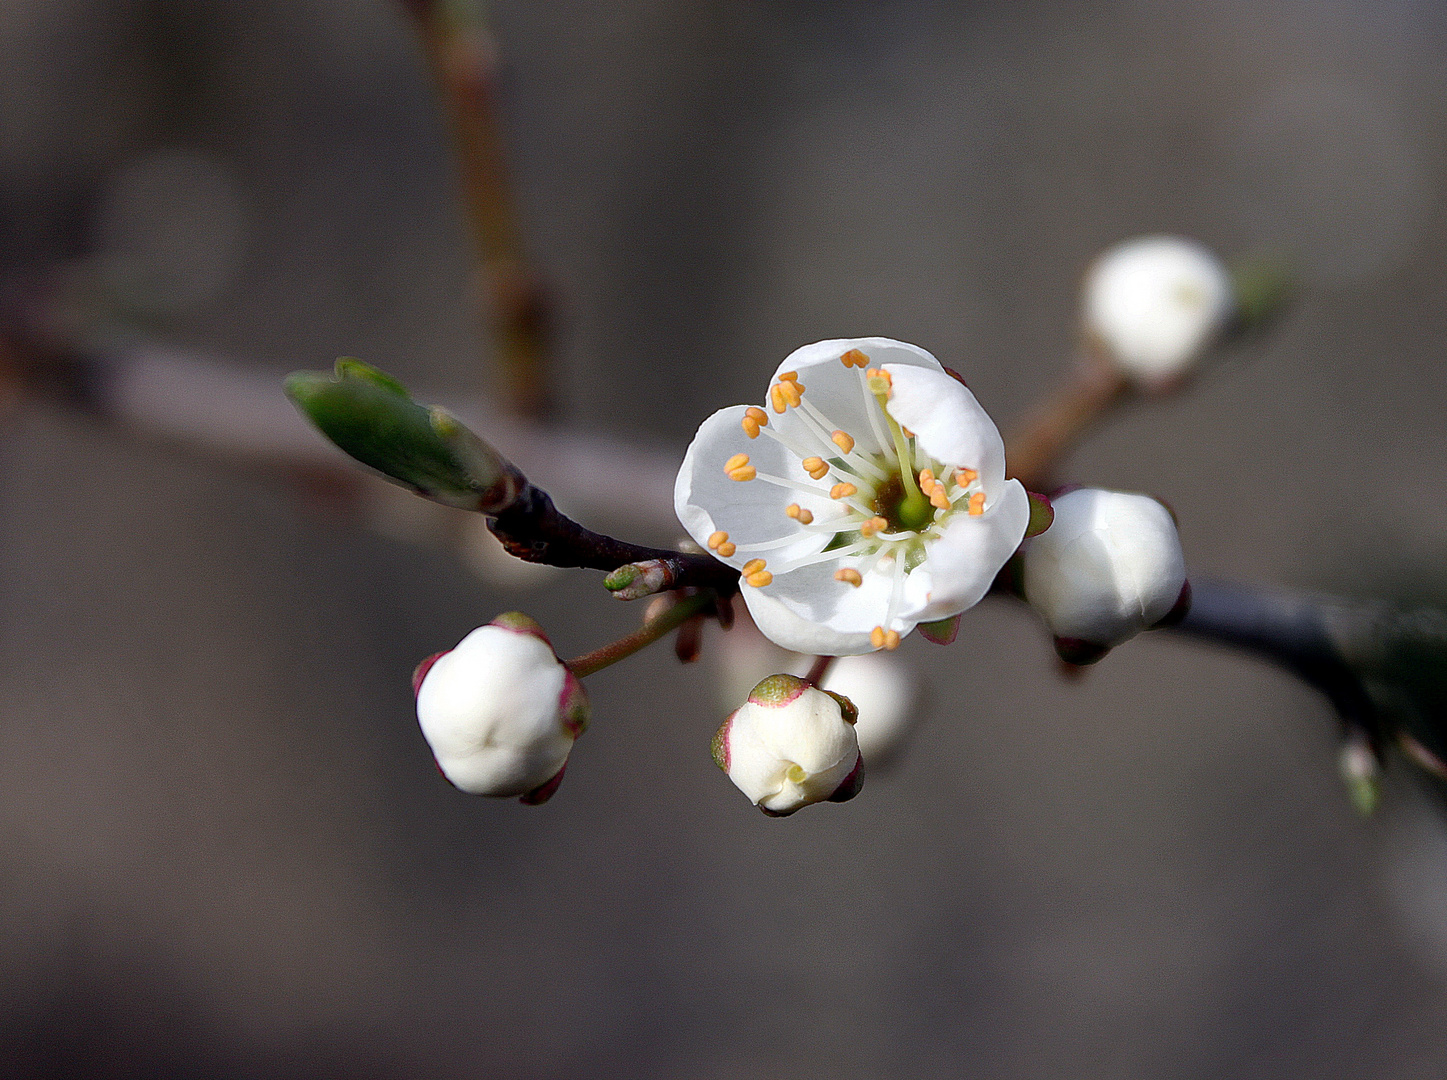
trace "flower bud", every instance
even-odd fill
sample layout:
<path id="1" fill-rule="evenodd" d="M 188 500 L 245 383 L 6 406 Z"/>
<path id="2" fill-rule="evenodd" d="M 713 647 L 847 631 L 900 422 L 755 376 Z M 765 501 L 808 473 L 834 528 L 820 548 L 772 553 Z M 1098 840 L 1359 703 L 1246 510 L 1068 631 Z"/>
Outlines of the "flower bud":
<path id="1" fill-rule="evenodd" d="M 1088 270 L 1084 281 L 1083 314 L 1086 330 L 1101 344 L 1108 359 L 1128 378 L 1147 387 L 1158 386 L 1186 373 L 1226 326 L 1234 310 L 1232 283 L 1227 269 L 1208 249 L 1193 241 L 1173 236 L 1148 236 L 1121 243 L 1098 258 Z"/>
<path id="2" fill-rule="evenodd" d="M 542 803 L 555 792 L 575 739 L 587 728 L 590 707 L 580 681 L 557 657 L 541 627 L 528 616 L 513 611 L 470 633 L 453 649 L 422 662 L 414 679 L 419 724 L 444 776 L 463 792 L 496 796 L 520 796 L 524 803 Z"/>
<path id="3" fill-rule="evenodd" d="M 1054 499 L 1055 520 L 1049 530 L 1024 544 L 1023 585 L 1025 598 L 1038 611 L 1057 638 L 1105 649 L 1114 646 L 1161 622 L 1171 613 L 1186 586 L 1184 561 L 1176 527 L 1168 510 L 1159 502 L 1145 495 L 1081 488 Z"/>
<path id="4" fill-rule="evenodd" d="M 861 755 L 871 770 L 890 761 L 908 739 L 919 718 L 919 680 L 913 677 L 902 661 L 885 652 L 838 658 L 823 679 L 830 691 L 844 695 L 859 709 L 855 730 Z"/>
<path id="5" fill-rule="evenodd" d="M 713 758 L 740 790 L 769 816 L 786 816 L 809 804 L 825 800 L 842 802 L 856 795 L 863 782 L 863 763 L 853 725 L 857 715 L 848 698 L 818 689 L 805 680 L 785 673 L 768 677 L 755 686 L 745 703 L 727 718 L 713 738 Z"/>

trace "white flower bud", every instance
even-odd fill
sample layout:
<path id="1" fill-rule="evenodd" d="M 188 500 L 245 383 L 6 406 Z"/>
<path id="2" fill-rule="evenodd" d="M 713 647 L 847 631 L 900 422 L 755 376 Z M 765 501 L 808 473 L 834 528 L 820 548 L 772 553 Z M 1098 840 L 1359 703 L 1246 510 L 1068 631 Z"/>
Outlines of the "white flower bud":
<path id="1" fill-rule="evenodd" d="M 918 683 L 900 660 L 883 652 L 836 659 L 823 681 L 830 691 L 841 694 L 850 700 L 859 711 L 855 731 L 861 754 L 871 769 L 892 757 L 913 729 L 919 716 Z"/>
<path id="2" fill-rule="evenodd" d="M 550 798 L 559 784 L 574 741 L 588 725 L 589 705 L 579 679 L 558 659 L 541 627 L 527 616 L 515 612 L 501 615 L 492 623 L 472 631 L 453 649 L 422 662 L 414 676 L 419 724 L 444 776 L 460 790 L 473 794 L 522 797 L 524 803 L 540 803 Z"/>
<path id="3" fill-rule="evenodd" d="M 815 688 L 807 680 L 781 673 L 766 678 L 755 687 L 745 704 L 729 716 L 715 735 L 712 746 L 714 759 L 739 789 L 769 816 L 786 816 L 807 805 L 824 800 L 844 801 L 856 795 L 863 781 L 863 764 L 854 730 L 855 710 L 845 697 Z"/>
<path id="4" fill-rule="evenodd" d="M 1170 236 L 1148 236 L 1124 242 L 1101 255 L 1087 271 L 1082 298 L 1085 328 L 1101 343 L 1108 358 L 1131 380 L 1147 386 L 1161 385 L 1185 373 L 1214 341 L 1235 310 L 1230 273 L 1210 251 L 1194 241 Z"/>
<path id="5" fill-rule="evenodd" d="M 1049 530 L 1025 544 L 1023 558 L 1024 595 L 1059 639 L 1071 639 L 1101 647 L 1113 647 L 1164 620 L 1181 598 L 1186 584 L 1184 560 L 1175 523 L 1164 505 L 1145 495 L 1082 488 L 1053 500 L 1055 519 Z"/>

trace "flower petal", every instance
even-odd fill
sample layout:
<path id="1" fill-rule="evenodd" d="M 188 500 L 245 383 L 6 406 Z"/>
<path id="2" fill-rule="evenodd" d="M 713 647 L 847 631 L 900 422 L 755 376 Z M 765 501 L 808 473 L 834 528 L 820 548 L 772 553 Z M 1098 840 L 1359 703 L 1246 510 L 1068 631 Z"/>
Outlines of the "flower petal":
<path id="1" fill-rule="evenodd" d="M 926 561 L 907 577 L 901 616 L 917 623 L 941 619 L 973 607 L 987 593 L 996 575 L 1021 544 L 1029 518 L 1029 497 L 1018 480 L 1006 480 L 992 504 L 979 516 L 954 514 L 941 537 L 926 544 Z"/>
<path id="2" fill-rule="evenodd" d="M 756 804 L 775 795 L 783 789 L 785 782 L 784 774 L 787 767 L 773 751 L 762 742 L 755 715 L 747 705 L 734 712 L 726 737 L 728 757 L 726 770 L 731 780 Z"/>
<path id="3" fill-rule="evenodd" d="M 724 462 L 737 453 L 747 454 L 757 470 L 817 487 L 804 470 L 798 458 L 775 440 L 761 436 L 750 440 L 740 425 L 746 406 L 735 406 L 718 411 L 703 423 L 689 448 L 675 483 L 675 512 L 693 540 L 705 547 L 714 531 L 727 531 L 731 542 L 739 546 L 772 541 L 797 534 L 797 542 L 762 553 L 768 561 L 794 559 L 821 551 L 831 537 L 827 533 L 805 531 L 784 513 L 789 503 L 798 503 L 824 520 L 838 512 L 824 490 L 817 494 L 784 487 L 759 479 L 742 482 L 731 480 L 723 471 Z M 721 561 L 738 568 L 757 556 L 741 550 Z"/>
<path id="4" fill-rule="evenodd" d="M 917 366 L 890 364 L 885 367 L 891 378 L 892 392 L 887 404 L 888 412 L 900 425 L 914 432 L 919 446 L 937 460 L 947 465 L 976 469 L 988 494 L 1005 478 L 1004 444 L 995 424 L 968 388 L 949 375 Z"/>
<path id="5" fill-rule="evenodd" d="M 811 595 L 805 588 L 786 599 L 779 586 L 780 582 L 819 568 L 815 567 L 792 572 L 762 590 L 743 584 L 741 593 L 755 623 L 763 634 L 781 647 L 804 654 L 846 656 L 874 652 L 876 647 L 870 642 L 869 630 L 883 621 L 887 606 L 887 598 L 875 606 L 877 617 L 868 627 L 860 629 L 864 620 L 845 620 L 837 627 L 833 619 L 815 617 L 807 612 L 820 611 L 826 607 L 825 599 L 835 593 L 819 581 Z M 831 581 L 834 564 L 824 564 L 828 584 L 840 589 L 853 589 L 849 586 Z M 901 625 L 897 620 L 895 627 L 902 635 L 913 629 L 913 623 Z"/>
<path id="6" fill-rule="evenodd" d="M 858 655 L 876 650 L 869 637 L 873 628 L 886 625 L 893 585 L 892 573 L 870 569 L 876 557 L 847 557 L 782 573 L 761 590 L 744 585 L 742 595 L 761 631 L 774 642 L 789 650 L 820 655 Z M 859 570 L 862 578 L 859 587 L 835 580 L 833 573 L 842 566 Z M 887 627 L 903 636 L 913 631 L 917 619 L 896 616 Z"/>
<path id="7" fill-rule="evenodd" d="M 926 351 L 910 344 L 887 338 L 869 337 L 854 339 L 833 339 L 814 343 L 795 350 L 777 368 L 770 385 L 784 372 L 797 371 L 799 380 L 806 388 L 804 398 L 836 427 L 849 433 L 864 452 L 892 453 L 892 446 L 879 446 L 867 412 L 878 407 L 862 383 L 862 369 L 845 367 L 840 360 L 842 355 L 856 349 L 868 356 L 871 368 L 888 364 L 944 374 L 937 360 Z M 777 419 L 780 432 L 802 439 L 807 428 L 791 409 Z"/>

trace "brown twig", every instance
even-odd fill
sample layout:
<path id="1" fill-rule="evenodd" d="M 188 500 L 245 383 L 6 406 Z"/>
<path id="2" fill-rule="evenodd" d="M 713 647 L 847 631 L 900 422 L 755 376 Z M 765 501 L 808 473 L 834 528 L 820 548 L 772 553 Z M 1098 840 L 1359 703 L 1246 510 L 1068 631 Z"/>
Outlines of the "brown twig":
<path id="1" fill-rule="evenodd" d="M 1087 345 L 1080 360 L 1073 368 L 1067 381 L 1015 430 L 1006 439 L 1006 454 L 1009 472 L 1030 490 L 1045 491 L 1053 487 L 1053 474 L 1058 464 L 1090 426 L 1104 416 L 1123 396 L 1128 386 L 1126 379 L 1094 348 Z"/>
<path id="2" fill-rule="evenodd" d="M 491 332 L 508 405 L 515 414 L 534 419 L 547 415 L 550 402 L 546 364 L 552 302 L 540 278 L 526 261 L 514 199 L 510 187 L 498 105 L 497 48 L 478 0 L 402 0 L 415 22 L 457 149 L 466 214 L 472 236 L 479 278 L 490 299 Z"/>
<path id="3" fill-rule="evenodd" d="M 507 551 L 519 559 L 561 567 L 580 567 L 611 571 L 627 564 L 656 561 L 668 564 L 670 590 L 692 587 L 711 588 L 727 596 L 738 590 L 738 571 L 707 555 L 640 546 L 589 530 L 557 510 L 548 494 L 528 483 L 512 505 L 489 519 L 488 528 L 502 541 Z"/>

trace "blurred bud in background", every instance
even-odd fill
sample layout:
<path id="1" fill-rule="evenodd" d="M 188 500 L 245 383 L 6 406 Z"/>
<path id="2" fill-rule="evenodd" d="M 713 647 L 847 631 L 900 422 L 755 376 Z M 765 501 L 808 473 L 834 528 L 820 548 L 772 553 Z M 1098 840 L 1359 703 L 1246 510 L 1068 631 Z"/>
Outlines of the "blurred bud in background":
<path id="1" fill-rule="evenodd" d="M 1084 662 L 1061 647 L 1062 642 L 1083 642 L 1098 649 L 1094 657 L 1163 621 L 1183 598 L 1186 586 L 1185 565 L 1176 526 L 1167 508 L 1146 495 L 1081 488 L 1054 499 L 1055 520 L 1047 531 L 1026 543 L 1023 552 L 1023 587 L 1026 600 L 1043 616 L 1066 660 Z"/>
<path id="2" fill-rule="evenodd" d="M 473 794 L 520 797 L 524 803 L 543 803 L 556 791 L 575 739 L 586 729 L 590 712 L 586 695 L 578 678 L 558 659 L 540 625 L 526 615 L 512 611 L 471 632 L 455 648 L 422 662 L 414 676 L 419 724 L 444 776 L 460 790 Z"/>
<path id="3" fill-rule="evenodd" d="M 1230 322 L 1234 309 L 1232 279 L 1225 266 L 1208 249 L 1192 240 L 1170 236 L 1148 236 L 1124 242 L 1101 255 L 1087 271 L 1083 288 L 1083 319 L 1086 332 L 1108 361 L 1133 383 L 1145 389 L 1162 389 L 1187 374 Z"/>
<path id="4" fill-rule="evenodd" d="M 805 680 L 785 673 L 764 678 L 716 732 L 711 749 L 715 760 L 737 787 L 769 816 L 786 816 L 819 801 L 845 801 L 856 796 L 863 782 L 863 762 L 854 728 L 857 713 L 850 701 L 838 694 L 818 689 Z"/>
<path id="5" fill-rule="evenodd" d="M 829 690 L 847 697 L 859 711 L 855 731 L 862 757 L 872 769 L 891 760 L 907 741 L 919 718 L 920 694 L 918 688 L 919 680 L 911 677 L 903 662 L 881 653 L 836 659 L 824 680 Z"/>

